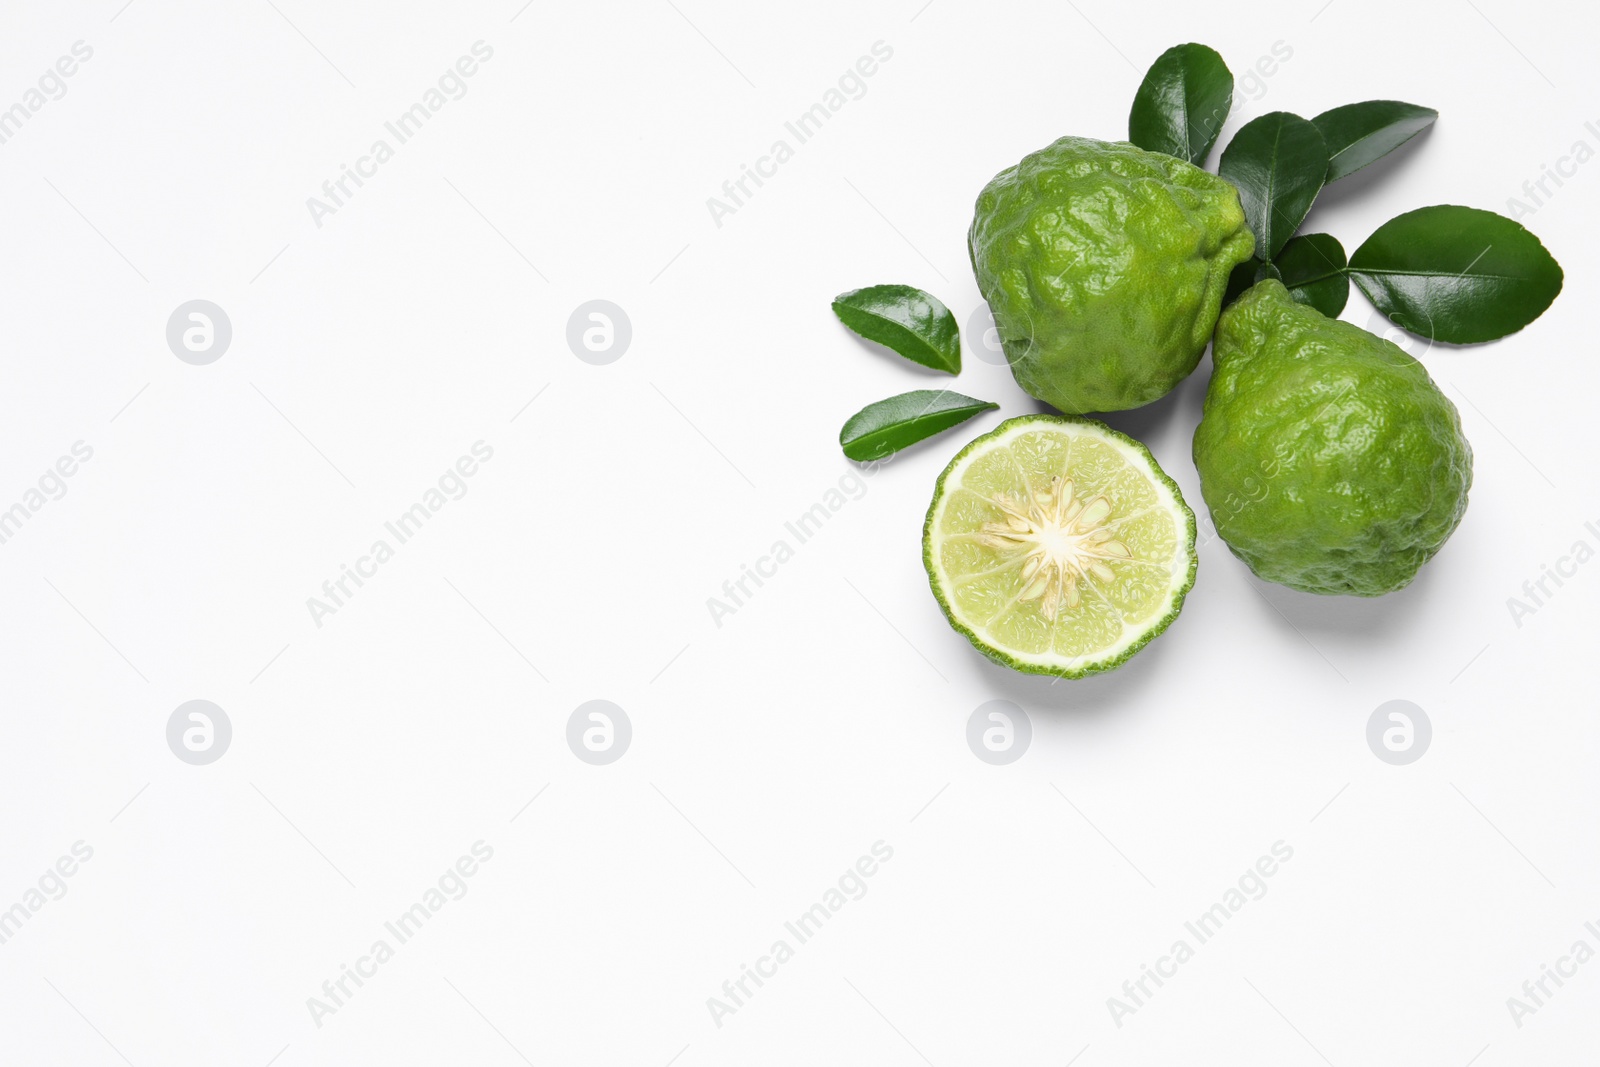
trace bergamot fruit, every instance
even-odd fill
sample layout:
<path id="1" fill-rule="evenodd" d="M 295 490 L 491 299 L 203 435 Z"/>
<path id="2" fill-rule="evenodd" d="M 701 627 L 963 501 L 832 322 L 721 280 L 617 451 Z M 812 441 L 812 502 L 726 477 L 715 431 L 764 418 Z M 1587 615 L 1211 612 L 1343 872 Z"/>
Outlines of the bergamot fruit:
<path id="1" fill-rule="evenodd" d="M 969 234 L 969 252 L 979 289 L 992 310 L 1003 346 L 1018 384 L 1031 395 L 1069 414 L 1139 407 L 1166 394 L 1195 367 L 1213 330 L 1230 273 L 1253 254 L 1254 241 L 1233 185 L 1182 160 L 1125 144 L 1066 136 L 996 176 L 980 194 Z"/>
<path id="2" fill-rule="evenodd" d="M 1221 539 L 1261 578 L 1312 593 L 1376 596 L 1405 587 L 1454 531 L 1465 511 L 1471 479 L 1471 451 L 1455 408 L 1416 360 L 1391 342 L 1296 302 L 1280 282 L 1270 279 L 1255 285 L 1221 315 L 1214 347 L 1215 369 L 1193 446 L 1203 494 Z"/>
<path id="3" fill-rule="evenodd" d="M 1020 671 L 1076 677 L 1116 668 L 1163 631 L 1177 615 L 1196 575 L 1195 521 L 1176 484 L 1162 472 L 1144 445 L 1093 420 L 1036 414 L 1012 419 L 964 447 L 940 476 L 923 531 L 924 560 L 932 588 L 951 625 L 991 659 Z"/>

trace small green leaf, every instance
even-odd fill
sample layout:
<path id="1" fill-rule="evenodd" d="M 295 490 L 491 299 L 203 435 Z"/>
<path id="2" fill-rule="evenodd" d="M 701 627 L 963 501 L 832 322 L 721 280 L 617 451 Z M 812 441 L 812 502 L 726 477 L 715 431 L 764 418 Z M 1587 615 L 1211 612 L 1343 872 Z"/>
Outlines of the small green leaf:
<path id="1" fill-rule="evenodd" d="M 868 405 L 849 419 L 840 431 L 840 443 L 845 454 L 850 459 L 863 462 L 877 460 L 952 427 L 984 411 L 997 409 L 998 405 L 945 390 L 919 390 L 902 394 Z"/>
<path id="2" fill-rule="evenodd" d="M 1395 217 L 1380 227 L 1350 257 L 1349 272 L 1370 301 L 1398 325 L 1414 333 L 1451 344 L 1488 342 L 1519 330 L 1542 314 L 1562 289 L 1564 272 L 1537 238 L 1515 221 L 1486 210 L 1450 205 L 1424 207 Z"/>
<path id="3" fill-rule="evenodd" d="M 848 328 L 867 339 L 883 345 L 915 363 L 954 375 L 960 372 L 961 356 L 959 328 L 954 316 L 944 304 L 927 292 L 906 285 L 879 285 L 847 292 L 836 297 L 832 306 L 836 315 Z"/>
<path id="4" fill-rule="evenodd" d="M 1239 129 L 1222 154 L 1218 173 L 1238 187 L 1245 215 L 1257 239 L 1256 256 L 1265 261 L 1273 260 L 1307 215 L 1328 170 L 1327 150 L 1321 134 L 1311 122 L 1287 112 L 1275 112 L 1256 118 Z"/>
<path id="5" fill-rule="evenodd" d="M 1346 256 L 1340 243 L 1328 234 L 1318 233 L 1294 237 L 1286 243 L 1275 263 L 1281 274 L 1281 279 L 1295 300 L 1313 307 L 1329 318 L 1337 318 L 1348 300 L 1349 282 L 1346 272 Z"/>
<path id="6" fill-rule="evenodd" d="M 1228 116 L 1235 81 L 1219 53 L 1206 46 L 1189 42 L 1166 50 L 1150 67 L 1135 96 L 1129 117 L 1129 141 L 1142 149 L 1174 156 L 1198 166 L 1203 166 Z"/>
<path id="7" fill-rule="evenodd" d="M 1253 255 L 1247 260 L 1234 268 L 1230 275 L 1221 306 L 1225 309 L 1259 280 L 1258 273 L 1264 265 Z"/>
<path id="8" fill-rule="evenodd" d="M 1324 137 L 1329 155 L 1329 166 L 1325 182 L 1330 183 L 1362 168 L 1391 152 L 1431 125 L 1439 116 L 1435 110 L 1399 101 L 1375 100 L 1351 104 L 1329 110 L 1311 120 Z"/>

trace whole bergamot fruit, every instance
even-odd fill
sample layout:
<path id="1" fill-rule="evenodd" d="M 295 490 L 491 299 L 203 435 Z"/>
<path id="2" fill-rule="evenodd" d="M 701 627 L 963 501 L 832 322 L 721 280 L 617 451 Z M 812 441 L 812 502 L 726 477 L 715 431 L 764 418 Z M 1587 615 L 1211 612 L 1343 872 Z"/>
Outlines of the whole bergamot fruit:
<path id="1" fill-rule="evenodd" d="M 991 308 L 1013 375 L 1025 391 L 1069 414 L 1139 407 L 1163 396 L 1195 368 L 1213 329 L 1231 270 L 1249 258 L 1255 245 L 1233 185 L 1182 160 L 1125 144 L 1066 136 L 996 176 L 979 195 L 969 235 L 969 251 L 979 289 Z"/>
<path id="2" fill-rule="evenodd" d="M 1295 301 L 1280 282 L 1266 279 L 1249 290 L 1221 315 L 1213 351 L 1215 368 L 1193 445 L 1203 493 L 1219 536 L 1261 578 L 1312 593 L 1375 596 L 1403 588 L 1439 550 L 1463 518 L 1471 479 L 1471 452 L 1456 409 L 1417 361 L 1393 343 Z"/>

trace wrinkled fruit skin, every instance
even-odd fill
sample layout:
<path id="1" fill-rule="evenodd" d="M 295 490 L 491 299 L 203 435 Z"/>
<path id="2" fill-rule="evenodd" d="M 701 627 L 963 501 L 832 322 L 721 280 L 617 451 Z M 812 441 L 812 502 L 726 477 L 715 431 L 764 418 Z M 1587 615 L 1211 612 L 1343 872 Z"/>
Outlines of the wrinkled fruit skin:
<path id="1" fill-rule="evenodd" d="M 1219 536 L 1261 578 L 1311 593 L 1377 596 L 1405 587 L 1455 530 L 1467 506 L 1472 456 L 1455 408 L 1420 365 L 1395 344 L 1294 301 L 1282 284 L 1269 279 L 1254 286 L 1221 315 L 1214 347 L 1215 369 L 1193 445 L 1202 490 Z"/>
<path id="2" fill-rule="evenodd" d="M 991 308 L 1013 374 L 1025 392 L 1069 414 L 1139 407 L 1163 396 L 1194 369 L 1212 332 L 1231 270 L 1251 256 L 1254 243 L 1233 185 L 1176 158 L 1121 144 L 1067 136 L 996 176 L 979 195 L 969 237 L 969 252 L 980 291 Z"/>

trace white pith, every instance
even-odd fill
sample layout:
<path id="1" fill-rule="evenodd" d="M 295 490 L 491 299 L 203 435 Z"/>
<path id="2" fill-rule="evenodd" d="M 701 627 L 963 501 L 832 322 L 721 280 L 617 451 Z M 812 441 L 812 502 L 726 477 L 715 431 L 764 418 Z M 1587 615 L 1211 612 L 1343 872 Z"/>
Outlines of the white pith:
<path id="1" fill-rule="evenodd" d="M 947 474 L 931 520 L 933 530 L 941 530 L 949 503 L 958 492 L 978 494 L 1006 513 L 1005 523 L 987 523 L 976 538 L 1002 554 L 1004 568 L 1022 564 L 1033 569 L 1015 603 L 1055 595 L 1054 611 L 1070 614 L 1082 597 L 1103 597 L 1097 583 L 1107 579 L 1106 559 L 1162 568 L 1167 579 L 1167 597 L 1155 611 L 1133 623 L 1122 619 L 1122 634 L 1111 643 L 1086 655 L 1068 656 L 1051 649 L 1036 653 L 1011 649 L 988 628 L 1005 613 L 986 619 L 973 618 L 961 609 L 954 594 L 943 597 L 952 618 L 992 648 L 1021 663 L 1058 673 L 1081 673 L 1119 659 L 1169 618 L 1187 591 L 1193 567 L 1192 517 L 1173 486 L 1156 470 L 1143 448 L 1089 423 L 1020 419 L 957 460 Z M 1024 435 L 1039 432 L 1089 437 L 1112 448 L 1149 481 L 1158 503 L 1123 515 L 1088 510 L 1105 499 L 1079 500 L 1070 484 L 1071 447 L 1062 470 L 1045 491 L 1036 490 L 1033 502 L 1017 501 L 1008 494 L 981 495 L 962 486 L 967 469 L 978 459 Z M 1173 520 L 1176 544 L 1170 560 L 1159 562 L 1136 560 L 1115 553 L 1129 551 L 1115 538 L 1118 524 L 1148 513 L 1153 507 L 1165 511 Z M 957 581 L 946 572 L 937 549 L 929 558 L 940 589 L 952 592 Z M 1048 600 L 1040 607 L 1050 613 Z"/>
<path id="2" fill-rule="evenodd" d="M 1054 622 L 1062 606 L 1072 610 L 1081 603 L 1080 582 L 1113 580 L 1114 576 L 1105 561 L 1131 559 L 1131 552 L 1102 524 L 1113 508 L 1104 495 L 1087 501 L 1074 497 L 1073 481 L 1056 475 L 1047 489 L 1024 501 L 1004 492 L 993 495 L 989 500 L 1007 516 L 1004 522 L 987 522 L 981 529 L 979 542 L 1002 553 L 1011 564 L 1020 560 L 1024 585 L 1018 600 L 1041 599 L 1045 616 Z"/>

